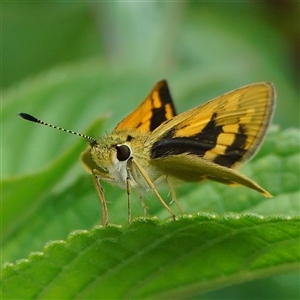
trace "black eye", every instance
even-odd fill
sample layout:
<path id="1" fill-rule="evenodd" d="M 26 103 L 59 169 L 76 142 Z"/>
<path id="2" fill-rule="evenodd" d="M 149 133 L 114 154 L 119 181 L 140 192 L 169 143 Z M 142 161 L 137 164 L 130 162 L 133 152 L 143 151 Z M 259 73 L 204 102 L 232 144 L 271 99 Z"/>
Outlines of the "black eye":
<path id="1" fill-rule="evenodd" d="M 117 152 L 117 158 L 119 161 L 123 161 L 127 160 L 130 156 L 131 155 L 131 151 L 129 147 L 126 145 L 119 145 L 121 146 L 116 146 Z"/>

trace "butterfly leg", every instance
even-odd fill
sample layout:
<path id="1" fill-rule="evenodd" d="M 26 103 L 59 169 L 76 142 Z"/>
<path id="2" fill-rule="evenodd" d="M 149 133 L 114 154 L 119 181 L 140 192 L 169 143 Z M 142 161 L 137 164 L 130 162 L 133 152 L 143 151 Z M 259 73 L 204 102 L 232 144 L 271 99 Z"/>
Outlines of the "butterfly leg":
<path id="1" fill-rule="evenodd" d="M 169 178 L 168 175 L 162 175 L 153 182 L 155 186 L 161 182 L 165 180 L 166 180 L 172 199 L 170 203 L 171 205 L 174 202 L 182 214 L 184 213 L 184 212 L 177 198 L 175 191 Z"/>
<path id="2" fill-rule="evenodd" d="M 153 183 L 155 186 L 156 186 L 165 180 L 166 180 L 166 175 L 161 175 L 161 176 L 154 180 Z"/>
<path id="3" fill-rule="evenodd" d="M 143 210 L 144 216 L 147 216 L 148 212 L 148 208 L 143 198 L 144 197 L 140 197 L 140 202 L 141 200 Z"/>
<path id="4" fill-rule="evenodd" d="M 92 170 L 92 175 L 93 181 L 96 191 L 101 203 L 102 211 L 102 216 L 101 225 L 107 225 L 108 223 L 108 212 L 106 200 L 104 195 L 104 191 L 101 185 L 98 177 L 96 173 L 98 171 L 96 170 Z"/>
<path id="5" fill-rule="evenodd" d="M 134 164 L 141 174 L 149 186 L 154 192 L 160 201 L 161 203 L 167 210 L 171 215 L 174 221 L 175 219 L 176 221 L 176 217 L 175 215 L 169 206 L 167 205 L 158 192 L 155 186 L 142 167 L 133 157 L 131 160 L 133 164 Z"/>
<path id="6" fill-rule="evenodd" d="M 139 195 L 139 197 L 141 204 L 143 210 L 144 216 L 147 216 L 148 210 L 148 208 L 146 204 L 142 195 Z"/>
<path id="7" fill-rule="evenodd" d="M 184 211 L 180 204 L 178 200 L 174 189 L 172 185 L 168 176 L 166 174 L 166 179 L 171 195 L 172 198 L 171 203 L 174 202 L 175 202 L 176 205 L 183 215 L 184 213 Z"/>
<path id="8" fill-rule="evenodd" d="M 127 193 L 127 198 L 128 202 L 127 200 L 128 208 L 128 221 L 129 225 L 131 222 L 131 206 L 130 197 L 131 191 L 130 178 L 128 178 L 126 179 L 127 189 L 126 187 Z"/>

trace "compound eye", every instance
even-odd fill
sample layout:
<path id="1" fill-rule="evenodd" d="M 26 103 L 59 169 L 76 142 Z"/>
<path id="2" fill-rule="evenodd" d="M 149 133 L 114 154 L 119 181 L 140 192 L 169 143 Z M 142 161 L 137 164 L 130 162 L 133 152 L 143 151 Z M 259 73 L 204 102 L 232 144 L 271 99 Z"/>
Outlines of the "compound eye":
<path id="1" fill-rule="evenodd" d="M 117 152 L 117 158 L 119 161 L 123 161 L 127 160 L 130 156 L 131 155 L 131 151 L 130 148 L 126 145 L 122 145 L 118 146 L 117 144 L 116 148 Z"/>

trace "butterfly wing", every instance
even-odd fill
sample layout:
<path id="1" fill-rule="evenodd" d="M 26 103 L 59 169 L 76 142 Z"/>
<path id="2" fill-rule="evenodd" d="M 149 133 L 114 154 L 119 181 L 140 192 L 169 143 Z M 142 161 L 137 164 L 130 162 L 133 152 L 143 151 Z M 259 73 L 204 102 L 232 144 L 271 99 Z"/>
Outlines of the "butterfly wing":
<path id="1" fill-rule="evenodd" d="M 169 119 L 173 118 L 176 114 L 175 108 L 168 88 L 167 82 L 164 79 L 155 85 L 145 100 L 141 103 L 139 107 L 137 108 L 117 125 L 112 133 L 112 137 L 114 134 L 119 135 L 118 131 L 127 130 L 140 130 L 146 132 L 152 131 L 164 122 Z M 81 159 L 85 167 L 89 170 L 100 170 L 98 166 L 91 160 L 90 147 L 89 147 L 81 154 Z M 105 175 L 102 169 L 101 173 L 104 178 Z"/>
<path id="2" fill-rule="evenodd" d="M 236 183 L 245 185 L 245 178 L 229 168 L 237 168 L 241 163 L 250 158 L 258 149 L 262 141 L 273 114 L 275 102 L 275 90 L 271 83 L 258 83 L 243 87 L 218 97 L 203 105 L 183 113 L 166 122 L 151 133 L 146 143 L 150 148 L 151 163 L 167 174 L 189 181 L 199 181 L 206 178 L 230 184 Z"/>
<path id="3" fill-rule="evenodd" d="M 174 117 L 176 114 L 175 108 L 171 97 L 167 83 L 164 79 L 155 85 L 149 94 L 143 102 L 130 114 L 118 124 L 114 130 L 114 132 L 119 130 L 128 129 L 135 129 L 142 130 L 148 132 L 152 131 L 162 124 L 164 122 Z"/>

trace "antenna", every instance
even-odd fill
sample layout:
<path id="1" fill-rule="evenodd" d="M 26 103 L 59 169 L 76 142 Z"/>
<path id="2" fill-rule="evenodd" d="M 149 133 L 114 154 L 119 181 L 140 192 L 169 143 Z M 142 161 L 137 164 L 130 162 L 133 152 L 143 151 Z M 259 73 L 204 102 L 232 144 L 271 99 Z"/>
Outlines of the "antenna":
<path id="1" fill-rule="evenodd" d="M 94 138 L 90 136 L 88 136 L 84 134 L 79 133 L 69 130 L 53 125 L 47 123 L 32 116 L 32 115 L 25 113 L 19 113 L 18 115 L 24 119 L 29 121 L 45 125 L 49 127 L 57 129 L 65 132 L 79 136 L 85 138 L 89 140 L 93 143 L 97 143 L 97 140 Z"/>

